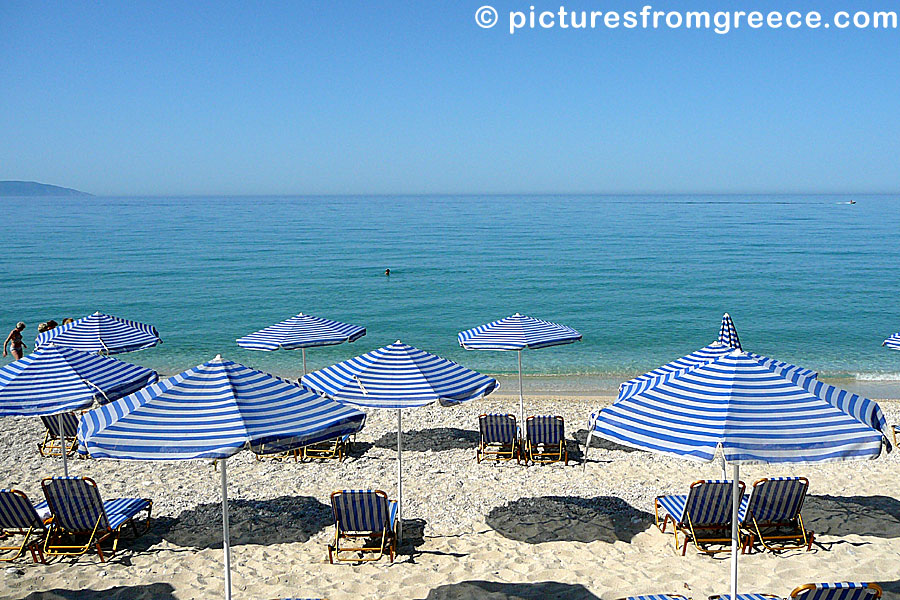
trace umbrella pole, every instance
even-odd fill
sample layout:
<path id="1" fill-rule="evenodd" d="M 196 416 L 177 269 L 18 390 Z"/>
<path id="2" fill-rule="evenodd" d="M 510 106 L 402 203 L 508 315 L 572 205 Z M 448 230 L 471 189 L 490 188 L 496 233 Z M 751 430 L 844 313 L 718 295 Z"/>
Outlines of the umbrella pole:
<path id="1" fill-rule="evenodd" d="M 738 520 L 739 512 L 739 507 L 742 499 L 740 494 L 739 483 L 739 464 L 733 464 L 733 486 L 732 490 L 733 494 L 732 519 L 732 546 L 731 575 L 731 598 L 737 598 L 738 576 L 738 558 L 739 536 L 739 524 Z"/>
<path id="2" fill-rule="evenodd" d="M 518 358 L 518 381 L 519 385 L 520 407 L 520 427 L 524 427 L 524 401 L 523 392 L 522 369 L 522 363 L 521 350 L 517 350 Z"/>
<path id="3" fill-rule="evenodd" d="M 57 414 L 59 432 L 60 440 L 60 445 L 63 461 L 64 476 L 68 478 L 67 453 L 67 449 L 65 441 L 65 435 L 63 427 L 63 415 L 61 412 Z"/>
<path id="4" fill-rule="evenodd" d="M 397 435 L 397 449 L 398 453 L 397 462 L 398 492 L 397 532 L 398 542 L 398 547 L 402 540 L 402 442 L 401 438 L 402 430 L 402 413 L 401 409 L 397 409 L 398 432 Z"/>
<path id="5" fill-rule="evenodd" d="M 225 600 L 231 600 L 231 580 L 230 565 L 231 561 L 229 527 L 229 514 L 227 496 L 227 472 L 226 467 L 227 463 L 227 459 L 221 459 L 221 491 L 222 503 L 223 525 L 223 539 L 224 561 L 225 583 Z"/>
<path id="6" fill-rule="evenodd" d="M 306 357 L 306 353 L 305 348 L 301 348 L 302 352 L 303 370 L 303 374 L 306 375 L 307 373 Z"/>

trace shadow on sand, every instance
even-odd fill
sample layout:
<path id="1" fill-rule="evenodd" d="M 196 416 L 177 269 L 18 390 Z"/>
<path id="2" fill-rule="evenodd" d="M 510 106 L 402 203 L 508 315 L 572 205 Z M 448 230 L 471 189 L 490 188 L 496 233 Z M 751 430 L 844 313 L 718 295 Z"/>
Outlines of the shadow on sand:
<path id="1" fill-rule="evenodd" d="M 167 583 L 156 583 L 147 585 L 127 586 L 119 586 L 103 590 L 84 589 L 80 590 L 55 589 L 42 592 L 32 592 L 22 600 L 178 600 L 174 594 L 174 587 Z"/>
<path id="2" fill-rule="evenodd" d="M 886 496 L 831 496 L 810 495 L 805 500 L 802 512 L 805 525 L 819 535 L 843 536 L 850 535 L 872 536 L 882 538 L 900 538 L 900 500 Z"/>
<path id="3" fill-rule="evenodd" d="M 229 500 L 230 540 L 232 546 L 253 544 L 266 545 L 289 542 L 306 542 L 314 535 L 333 523 L 332 509 L 311 496 L 284 496 L 266 500 L 253 500 L 237 499 Z M 207 503 L 182 512 L 176 518 L 166 517 L 154 517 L 149 532 L 136 540 L 124 540 L 124 547 L 137 551 L 143 551 L 165 540 L 177 546 L 199 548 L 222 548 L 222 508 L 220 503 Z"/>
<path id="4" fill-rule="evenodd" d="M 475 449 L 480 439 L 480 435 L 477 431 L 454 428 L 441 427 L 437 428 L 408 431 L 404 431 L 402 435 L 403 451 L 442 451 L 458 449 Z M 386 449 L 397 450 L 397 437 L 396 432 L 388 432 L 375 441 L 375 446 Z"/>
<path id="5" fill-rule="evenodd" d="M 459 583 L 443 585 L 433 589 L 429 593 L 423 600 L 542 600 L 551 598 L 561 600 L 599 600 L 599 596 L 595 595 L 582 585 L 551 582 L 525 583 L 505 583 L 482 581 L 467 581 Z"/>
<path id="6" fill-rule="evenodd" d="M 518 541 L 534 544 L 555 541 L 570 541 L 583 542 L 602 541 L 610 543 L 617 541 L 630 542 L 635 535 L 649 528 L 653 521 L 653 516 L 630 505 L 620 498 L 607 496 L 591 498 L 548 496 L 533 498 L 523 498 L 493 509 L 486 517 L 486 523 L 503 536 Z"/>

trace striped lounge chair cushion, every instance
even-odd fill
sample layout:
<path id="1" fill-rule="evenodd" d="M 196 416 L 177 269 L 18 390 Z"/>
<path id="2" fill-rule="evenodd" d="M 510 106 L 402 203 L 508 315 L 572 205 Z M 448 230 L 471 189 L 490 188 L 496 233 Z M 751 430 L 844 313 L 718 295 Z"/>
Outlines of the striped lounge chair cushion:
<path id="1" fill-rule="evenodd" d="M 825 583 L 815 584 L 815 589 L 803 590 L 794 597 L 798 599 L 807 600 L 863 600 L 877 597 L 879 594 L 877 589 L 868 587 L 868 584 L 860 582 L 842 582 L 840 583 Z"/>
<path id="2" fill-rule="evenodd" d="M 342 531 L 365 532 L 382 531 L 386 528 L 392 528 L 396 517 L 397 503 L 387 501 L 386 496 L 371 490 L 345 490 L 332 498 L 332 503 L 335 519 Z"/>
<path id="3" fill-rule="evenodd" d="M 752 518 L 761 524 L 768 523 L 784 523 L 794 521 L 800 513 L 808 487 L 808 482 L 805 478 L 793 477 L 783 477 L 781 478 L 769 478 L 754 485 L 750 495 L 750 499 L 746 515 L 748 521 Z"/>
<path id="4" fill-rule="evenodd" d="M 482 438 L 485 443 L 511 444 L 516 440 L 517 434 L 517 426 L 515 416 L 507 414 L 489 414 L 479 417 L 479 427 Z"/>
<path id="5" fill-rule="evenodd" d="M 80 415 L 74 412 L 62 413 L 63 430 L 65 437 L 72 438 L 76 437 L 80 419 Z M 59 415 L 52 415 L 50 416 L 40 416 L 41 419 L 47 429 L 53 437 L 59 437 Z"/>
<path id="6" fill-rule="evenodd" d="M 10 489 L 1 489 L 0 494 L 0 529 L 28 529 L 32 527 L 41 527 L 43 520 L 36 508 L 29 500 L 24 493 Z"/>
<path id="7" fill-rule="evenodd" d="M 693 526 L 727 525 L 731 523 L 732 503 L 732 481 L 724 480 L 707 480 L 701 485 L 693 487 L 688 495 L 678 495 L 662 496 L 657 499 L 659 506 L 679 524 L 687 525 L 687 514 L 690 514 Z M 749 496 L 745 494 L 742 498 L 741 505 L 739 509 L 739 520 L 743 520 L 749 500 Z"/>
<path id="8" fill-rule="evenodd" d="M 57 525 L 69 531 L 92 531 L 98 522 L 101 529 L 115 529 L 151 504 L 148 500 L 136 498 L 119 498 L 103 501 L 95 484 L 79 477 L 55 477 L 51 480 L 45 481 L 44 490 L 49 505 Z"/>
<path id="9" fill-rule="evenodd" d="M 562 419 L 549 415 L 545 416 L 538 416 L 532 417 L 526 420 L 526 434 L 529 441 L 533 444 L 537 444 L 558 445 L 564 438 L 564 424 Z"/>

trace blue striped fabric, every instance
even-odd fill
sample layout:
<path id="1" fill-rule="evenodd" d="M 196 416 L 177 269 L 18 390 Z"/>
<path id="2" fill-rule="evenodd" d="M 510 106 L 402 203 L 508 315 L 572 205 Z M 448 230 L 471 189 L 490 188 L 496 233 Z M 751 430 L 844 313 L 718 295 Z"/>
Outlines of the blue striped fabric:
<path id="1" fill-rule="evenodd" d="M 883 342 L 883 346 L 893 349 L 900 350 L 900 332 L 894 334 L 888 338 Z"/>
<path id="2" fill-rule="evenodd" d="M 723 344 L 732 348 L 740 350 L 742 349 L 737 332 L 732 319 L 728 313 L 724 313 L 722 320 L 718 341 Z"/>
<path id="3" fill-rule="evenodd" d="M 153 326 L 108 315 L 96 311 L 91 315 L 79 319 L 71 323 L 54 328 L 38 335 L 35 341 L 35 347 L 40 348 L 51 344 L 89 352 L 112 354 L 135 351 L 155 346 L 162 341 Z"/>
<path id="4" fill-rule="evenodd" d="M 21 359 L 0 367 L 0 416 L 23 415 L 47 415 L 71 411 L 88 407 L 96 400 L 104 402 L 122 396 L 125 391 L 139 389 L 156 382 L 158 378 L 155 371 L 111 358 L 62 347 L 51 345 L 37 350 Z"/>
<path id="5" fill-rule="evenodd" d="M 286 320 L 250 334 L 236 340 L 239 346 L 252 350 L 271 351 L 282 349 L 288 350 L 339 344 L 345 342 L 353 342 L 366 334 L 366 328 L 301 313 Z"/>
<path id="6" fill-rule="evenodd" d="M 859 582 L 841 582 L 839 583 L 825 583 L 815 584 L 815 589 L 807 589 L 797 592 L 791 596 L 801 600 L 862 600 L 874 598 L 880 595 L 877 589 L 873 587 L 870 588 L 867 583 Z"/>
<path id="7" fill-rule="evenodd" d="M 91 480 L 79 477 L 55 477 L 42 483 L 45 496 L 54 519 L 54 525 L 71 532 L 92 531 L 99 521 L 99 529 L 115 529 L 151 505 L 147 499 L 133 498 L 117 498 L 103 501 L 95 483 Z"/>
<path id="8" fill-rule="evenodd" d="M 466 349 L 475 350 L 494 350 L 507 351 L 540 348 L 576 342 L 582 339 L 582 334 L 570 327 L 534 318 L 517 313 L 511 316 L 458 333 L 459 344 Z"/>
<path id="9" fill-rule="evenodd" d="M 217 356 L 212 360 L 85 414 L 82 418 L 78 438 L 93 458 L 164 460 L 206 458 L 227 458 L 249 444 L 252 449 L 264 452 L 278 452 L 360 431 L 365 421 L 364 413 L 311 393 L 301 387 Z"/>
<path id="10" fill-rule="evenodd" d="M 780 597 L 774 595 L 758 593 L 747 593 L 743 594 L 737 594 L 736 599 L 739 600 L 781 600 Z M 730 594 L 725 594 L 710 596 L 708 600 L 730 600 L 731 596 Z"/>
<path id="11" fill-rule="evenodd" d="M 332 496 L 331 501 L 335 520 L 341 532 L 379 532 L 390 527 L 390 516 L 389 503 L 386 495 L 383 491 L 367 490 L 344 490 Z"/>
<path id="12" fill-rule="evenodd" d="M 63 429 L 64 438 L 76 438 L 80 419 L 80 415 L 71 411 L 70 413 L 62 413 Z M 59 419 L 57 415 L 51 416 L 41 416 L 42 422 L 50 433 L 53 438 L 60 438 L 59 423 Z"/>
<path id="13" fill-rule="evenodd" d="M 516 440 L 517 434 L 517 426 L 515 416 L 510 414 L 488 414 L 479 416 L 479 428 L 483 443 L 489 444 L 511 444 Z"/>
<path id="14" fill-rule="evenodd" d="M 28 529 L 32 527 L 43 528 L 42 519 L 34 506 L 23 492 L 11 489 L 1 489 L 0 494 L 0 530 L 11 529 Z"/>
<path id="15" fill-rule="evenodd" d="M 680 526 L 688 526 L 688 515 L 692 525 L 696 527 L 717 526 L 726 526 L 731 524 L 732 518 L 733 481 L 725 480 L 706 480 L 692 484 L 688 495 L 673 495 L 657 497 L 657 502 L 676 522 Z M 739 481 L 739 491 L 742 495 L 739 511 L 739 521 L 743 519 L 749 497 L 744 497 L 744 483 Z"/>
<path id="16" fill-rule="evenodd" d="M 593 424 L 593 433 L 614 442 L 641 449 L 711 462 L 719 445 L 723 447 L 726 460 L 731 463 L 815 462 L 877 457 L 881 451 L 885 420 L 880 408 L 872 401 L 780 368 L 768 359 L 735 350 L 708 363 L 669 374 L 655 381 L 651 387 L 616 402 L 599 412 Z"/>
<path id="17" fill-rule="evenodd" d="M 446 406 L 482 397 L 492 392 L 499 385 L 496 380 L 466 368 L 456 363 L 397 341 L 393 344 L 306 375 L 301 380 L 305 387 L 341 402 L 367 407 L 382 408 L 403 408 L 424 406 L 437 401 Z"/>
<path id="18" fill-rule="evenodd" d="M 95 484 L 89 480 L 79 477 L 53 477 L 42 482 L 42 487 L 47 501 L 54 518 L 53 524 L 65 530 L 74 532 L 91 531 L 99 524 L 99 530 L 109 529 L 109 522 L 104 511 L 103 501 Z"/>
<path id="19" fill-rule="evenodd" d="M 759 525 L 790 523 L 797 519 L 801 511 L 809 484 L 807 479 L 800 477 L 769 478 L 755 482 L 751 491 L 746 514 L 742 521 L 749 521 L 754 518 Z"/>
<path id="20" fill-rule="evenodd" d="M 557 445 L 564 439 L 564 422 L 561 417 L 548 415 L 529 417 L 526 421 L 526 435 L 528 440 L 533 444 L 538 444 Z"/>
<path id="21" fill-rule="evenodd" d="M 708 364 L 732 352 L 736 349 L 741 349 L 734 324 L 729 314 L 725 312 L 721 323 L 719 338 L 708 346 L 622 384 L 619 389 L 618 400 L 630 397 L 656 385 L 665 377 L 682 372 L 695 367 Z M 754 354 L 748 353 L 778 370 L 783 372 L 790 378 L 799 381 L 805 379 L 817 379 L 817 373 L 813 371 Z"/>

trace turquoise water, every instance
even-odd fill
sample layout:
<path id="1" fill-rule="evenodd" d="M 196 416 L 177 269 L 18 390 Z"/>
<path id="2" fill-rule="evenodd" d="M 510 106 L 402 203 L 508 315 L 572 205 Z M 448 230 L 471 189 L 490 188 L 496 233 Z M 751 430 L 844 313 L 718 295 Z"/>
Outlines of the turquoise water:
<path id="1" fill-rule="evenodd" d="M 4 334 L 19 320 L 27 321 L 26 343 L 34 339 L 37 322 L 100 311 L 155 324 L 165 344 L 121 357 L 171 374 L 220 354 L 282 376 L 299 374 L 300 353 L 246 351 L 234 345 L 238 337 L 301 311 L 366 326 L 369 334 L 353 344 L 307 351 L 310 368 L 322 367 L 399 339 L 488 373 L 513 374 L 516 354 L 464 351 L 455 342 L 458 331 L 517 312 L 571 325 L 584 333 L 584 342 L 523 353 L 525 371 L 540 376 L 530 386 L 608 391 L 620 381 L 705 345 L 716 337 L 722 312 L 731 312 L 745 348 L 821 371 L 824 376 L 900 389 L 900 354 L 880 347 L 883 339 L 900 328 L 900 197 L 846 197 L 833 196 L 624 197 L 490 196 L 480 197 L 122 198 L 1 199 L 6 225 L 2 265 L 4 297 L 0 312 Z"/>

